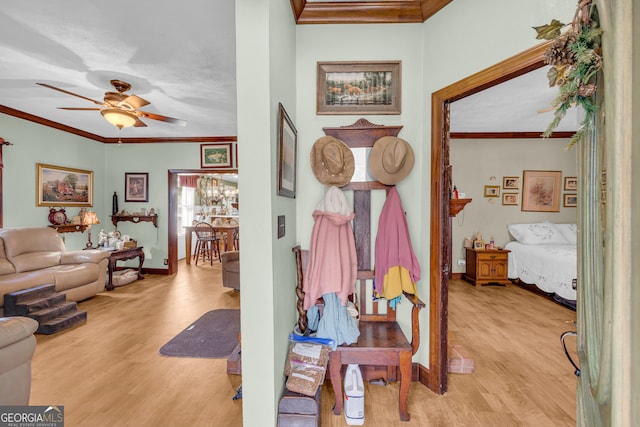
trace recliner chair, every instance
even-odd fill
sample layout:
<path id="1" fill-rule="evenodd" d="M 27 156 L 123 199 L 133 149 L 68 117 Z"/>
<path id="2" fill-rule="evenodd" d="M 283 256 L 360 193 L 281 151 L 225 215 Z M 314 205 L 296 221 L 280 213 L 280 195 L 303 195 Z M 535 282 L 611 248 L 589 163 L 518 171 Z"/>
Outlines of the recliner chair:
<path id="1" fill-rule="evenodd" d="M 28 405 L 30 396 L 31 382 L 31 363 L 36 347 L 36 339 L 34 335 L 39 323 L 32 318 L 16 316 L 17 317 L 0 317 L 0 406 Z"/>

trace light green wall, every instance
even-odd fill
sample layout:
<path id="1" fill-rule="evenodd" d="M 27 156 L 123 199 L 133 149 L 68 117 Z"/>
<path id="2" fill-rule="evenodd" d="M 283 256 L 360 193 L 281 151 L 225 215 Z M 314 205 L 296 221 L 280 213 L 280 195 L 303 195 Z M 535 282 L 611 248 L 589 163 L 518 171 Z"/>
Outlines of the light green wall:
<path id="1" fill-rule="evenodd" d="M 559 223 L 576 223 L 576 208 L 563 208 L 563 181 L 561 181 L 560 212 L 522 212 L 520 206 L 502 206 L 502 192 L 513 192 L 522 197 L 522 183 L 523 170 L 547 170 L 562 171 L 562 179 L 567 176 L 576 176 L 576 149 L 566 150 L 568 139 L 522 139 L 510 140 L 506 139 L 486 140 L 458 139 L 451 140 L 450 159 L 452 167 L 452 179 L 458 190 L 466 193 L 466 197 L 474 199 L 452 222 L 452 243 L 453 273 L 465 272 L 465 266 L 457 266 L 457 259 L 465 259 L 465 251 L 463 245 L 465 236 L 472 236 L 479 231 L 487 243 L 493 235 L 496 245 L 502 246 L 511 239 L 505 226 L 510 223 L 522 223 L 548 221 Z M 503 176 L 520 176 L 520 190 L 503 190 Z M 485 185 L 500 186 L 500 198 L 484 198 L 484 189 Z"/>
<path id="2" fill-rule="evenodd" d="M 243 425 L 250 426 L 276 425 L 277 404 L 284 382 L 283 371 L 288 337 L 296 320 L 295 297 L 295 266 L 291 248 L 296 244 L 296 200 L 276 195 L 277 159 L 277 131 L 278 103 L 282 103 L 297 128 L 296 100 L 295 27 L 289 3 L 281 0 L 258 1 L 240 1 L 236 3 L 238 116 L 239 186 L 242 196 L 240 219 L 242 225 L 241 258 L 242 296 L 241 300 L 243 389 Z M 284 214 L 286 221 L 286 236 L 277 240 L 276 217 Z M 298 185 L 298 194 L 304 193 L 304 188 Z"/>

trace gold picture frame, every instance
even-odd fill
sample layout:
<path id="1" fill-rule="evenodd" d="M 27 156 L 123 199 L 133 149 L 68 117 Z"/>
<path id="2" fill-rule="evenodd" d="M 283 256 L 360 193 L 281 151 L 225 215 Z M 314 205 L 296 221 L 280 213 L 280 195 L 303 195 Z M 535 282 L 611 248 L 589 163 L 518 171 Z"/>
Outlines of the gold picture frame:
<path id="1" fill-rule="evenodd" d="M 502 205 L 507 206 L 515 206 L 519 205 L 519 193 L 503 193 L 502 196 Z"/>
<path id="2" fill-rule="evenodd" d="M 502 188 L 506 190 L 519 190 L 520 188 L 520 177 L 516 176 L 505 176 L 504 175 L 503 180 Z"/>
<path id="3" fill-rule="evenodd" d="M 564 194 L 563 197 L 563 207 L 577 207 L 577 194 Z"/>
<path id="4" fill-rule="evenodd" d="M 377 61 L 371 62 L 358 61 L 354 62 L 317 62 L 317 107 L 316 111 L 318 115 L 363 114 L 383 114 L 396 115 L 401 113 L 401 61 Z"/>
<path id="5" fill-rule="evenodd" d="M 564 180 L 564 185 L 563 189 L 566 191 L 576 191 L 577 189 L 577 177 L 565 177 Z"/>
<path id="6" fill-rule="evenodd" d="M 36 165 L 36 206 L 77 207 L 93 207 L 93 171 L 38 163 Z"/>
<path id="7" fill-rule="evenodd" d="M 278 127 L 278 177 L 277 194 L 286 197 L 295 198 L 296 190 L 296 177 L 297 135 L 297 131 L 283 105 L 279 102 Z"/>
<path id="8" fill-rule="evenodd" d="M 523 185 L 521 210 L 533 212 L 559 212 L 560 208 L 560 188 L 562 173 L 561 171 L 525 170 L 523 173 Z"/>
<path id="9" fill-rule="evenodd" d="M 500 186 L 493 186 L 485 185 L 484 188 L 484 197 L 499 197 L 500 195 Z"/>

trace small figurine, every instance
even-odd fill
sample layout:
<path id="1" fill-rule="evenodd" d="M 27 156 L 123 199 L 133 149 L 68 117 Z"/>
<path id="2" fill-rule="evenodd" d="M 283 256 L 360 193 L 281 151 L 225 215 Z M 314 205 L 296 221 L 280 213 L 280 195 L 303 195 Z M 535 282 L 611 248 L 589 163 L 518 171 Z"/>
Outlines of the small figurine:
<path id="1" fill-rule="evenodd" d="M 107 240 L 107 234 L 104 229 L 101 229 L 98 236 L 98 245 L 99 247 L 103 247 L 106 246 Z"/>

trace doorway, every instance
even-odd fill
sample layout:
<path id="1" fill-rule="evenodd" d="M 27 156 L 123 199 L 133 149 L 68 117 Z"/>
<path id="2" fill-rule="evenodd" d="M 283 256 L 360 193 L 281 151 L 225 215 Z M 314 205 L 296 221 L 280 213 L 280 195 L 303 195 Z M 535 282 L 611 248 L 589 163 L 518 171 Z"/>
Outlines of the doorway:
<path id="1" fill-rule="evenodd" d="M 177 273 L 178 269 L 178 203 L 178 177 L 182 174 L 187 174 L 210 175 L 214 173 L 218 175 L 233 174 L 237 174 L 237 169 L 217 169 L 213 173 L 211 169 L 179 170 L 173 169 L 168 171 L 168 253 L 168 270 L 167 274 L 171 275 Z"/>
<path id="2" fill-rule="evenodd" d="M 451 183 L 449 153 L 449 107 L 450 103 L 541 67 L 545 65 L 543 57 L 548 42 L 532 48 L 442 89 L 432 94 L 431 153 L 431 185 L 430 282 L 430 341 L 429 368 L 425 384 L 437 394 L 444 394 L 447 390 L 448 281 L 450 272 L 451 249 L 451 233 L 449 211 L 449 196 L 451 189 Z"/>

